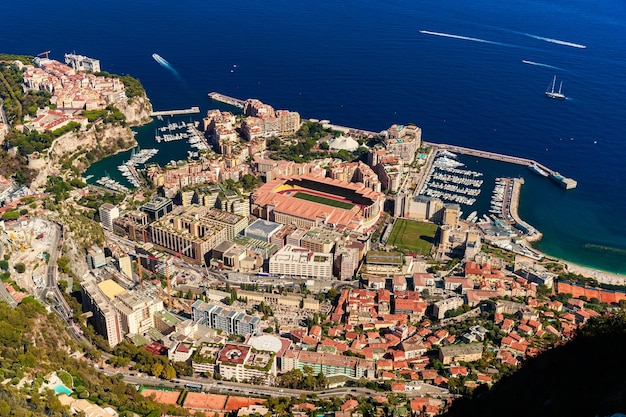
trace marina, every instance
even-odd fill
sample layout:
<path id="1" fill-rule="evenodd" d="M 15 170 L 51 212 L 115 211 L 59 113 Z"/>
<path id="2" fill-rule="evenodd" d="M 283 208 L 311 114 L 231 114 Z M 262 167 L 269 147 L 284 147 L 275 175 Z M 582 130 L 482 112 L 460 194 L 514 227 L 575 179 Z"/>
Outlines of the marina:
<path id="1" fill-rule="evenodd" d="M 140 164 L 144 164 L 151 158 L 158 153 L 158 149 L 150 148 L 152 149 L 141 149 L 136 153 L 132 153 L 130 159 L 117 167 L 128 182 L 136 188 L 140 187 L 143 183 L 143 180 L 135 167 Z M 105 181 L 103 186 L 107 186 Z"/>
<path id="2" fill-rule="evenodd" d="M 105 176 L 95 181 L 99 185 L 113 191 L 122 193 L 126 193 L 130 190 L 127 187 L 121 184 L 117 181 L 113 179 L 108 176 Z"/>
<path id="3" fill-rule="evenodd" d="M 466 169 L 460 169 L 464 164 L 456 159 L 457 156 L 452 152 L 445 150 L 436 150 L 432 164 L 417 194 L 438 198 L 447 203 L 456 203 L 471 206 L 476 202 L 476 198 L 481 192 L 481 187 L 484 181 L 480 178 L 483 174 L 477 171 Z"/>
<path id="4" fill-rule="evenodd" d="M 180 123 L 168 123 L 167 125 L 157 128 L 155 132 L 155 140 L 157 143 L 179 141 L 185 139 L 190 146 L 198 151 L 208 150 L 209 146 L 204 137 L 203 133 L 197 129 L 193 122 L 186 123 L 182 122 Z"/>
<path id="5" fill-rule="evenodd" d="M 525 158 L 518 157 L 492 152 L 445 144 L 430 143 L 424 142 L 425 145 L 433 146 L 438 152 L 444 151 L 451 152 L 488 159 L 529 167 L 533 166 L 548 174 L 548 176 L 564 188 L 568 190 L 576 188 L 577 182 L 573 179 L 565 177 L 559 173 L 533 160 Z"/>

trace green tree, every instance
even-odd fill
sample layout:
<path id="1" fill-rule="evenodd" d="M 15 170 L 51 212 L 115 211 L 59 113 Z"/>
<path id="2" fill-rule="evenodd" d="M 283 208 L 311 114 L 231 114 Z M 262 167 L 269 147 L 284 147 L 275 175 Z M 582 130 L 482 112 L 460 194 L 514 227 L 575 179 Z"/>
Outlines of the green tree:
<path id="1" fill-rule="evenodd" d="M 164 368 L 163 364 L 159 362 L 155 362 L 151 367 L 150 369 L 152 374 L 153 375 L 158 378 L 159 378 L 164 370 Z"/>
<path id="2" fill-rule="evenodd" d="M 163 377 L 168 380 L 171 380 L 177 377 L 176 371 L 174 367 L 170 365 L 166 365 L 163 371 Z"/>
<path id="3" fill-rule="evenodd" d="M 16 265 L 15 263 L 14 269 L 19 273 L 24 273 L 26 269 L 26 267 L 24 263 L 17 263 Z"/>

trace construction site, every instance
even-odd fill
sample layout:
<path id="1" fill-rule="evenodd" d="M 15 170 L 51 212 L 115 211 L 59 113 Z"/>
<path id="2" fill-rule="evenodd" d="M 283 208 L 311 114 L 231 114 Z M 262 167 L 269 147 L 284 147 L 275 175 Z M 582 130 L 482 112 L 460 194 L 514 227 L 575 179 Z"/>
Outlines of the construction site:
<path id="1" fill-rule="evenodd" d="M 39 295 L 46 285 L 48 261 L 52 250 L 55 250 L 57 235 L 57 229 L 54 224 L 38 218 L 30 220 L 9 222 L 0 222 L 0 255 L 3 259 L 8 261 L 8 270 L 10 277 L 18 287 L 34 295 Z"/>

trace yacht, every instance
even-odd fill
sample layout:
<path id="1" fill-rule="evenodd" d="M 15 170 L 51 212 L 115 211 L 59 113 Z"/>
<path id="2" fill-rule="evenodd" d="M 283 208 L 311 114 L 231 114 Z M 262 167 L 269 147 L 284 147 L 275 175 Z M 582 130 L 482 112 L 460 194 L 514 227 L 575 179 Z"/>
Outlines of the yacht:
<path id="1" fill-rule="evenodd" d="M 556 75 L 555 75 L 552 82 L 551 89 L 545 92 L 546 96 L 550 98 L 557 99 L 565 99 L 566 97 L 562 92 L 562 80 L 560 83 L 558 91 L 555 91 L 556 79 Z"/>

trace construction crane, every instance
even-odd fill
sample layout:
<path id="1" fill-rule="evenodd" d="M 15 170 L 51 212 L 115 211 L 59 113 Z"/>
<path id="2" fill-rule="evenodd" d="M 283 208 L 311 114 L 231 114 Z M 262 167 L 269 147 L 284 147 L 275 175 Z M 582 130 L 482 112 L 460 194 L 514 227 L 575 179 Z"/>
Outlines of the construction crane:
<path id="1" fill-rule="evenodd" d="M 168 301 L 168 306 L 170 307 L 172 306 L 171 291 L 171 282 L 170 277 L 168 271 L 168 263 L 166 263 L 165 266 L 165 272 L 167 285 Z M 194 244 L 190 244 L 184 248 L 175 254 L 174 253 L 173 258 L 180 258 L 180 257 L 184 251 L 185 252 L 194 246 L 192 245 Z"/>
<path id="2" fill-rule="evenodd" d="M 45 58 L 48 59 L 49 57 L 49 55 L 51 51 L 49 50 L 47 51 L 42 52 L 38 54 L 37 53 L 37 57 L 41 57 L 41 56 L 45 55 Z"/>
<path id="3" fill-rule="evenodd" d="M 142 268 L 140 258 L 144 258 L 158 262 L 162 262 L 164 265 L 164 274 L 166 279 L 167 291 L 167 301 L 168 307 L 172 307 L 171 286 L 171 280 L 169 272 L 169 261 L 160 259 L 151 255 L 134 253 L 129 253 L 129 255 L 135 256 L 137 259 L 138 272 L 140 283 L 140 287 L 143 288 L 142 277 Z M 171 260 L 174 258 L 180 258 L 181 255 L 188 250 L 193 247 L 193 244 L 189 244 L 189 245 L 173 255 L 170 259 Z"/>
<path id="4" fill-rule="evenodd" d="M 129 253 L 127 254 L 136 257 L 137 261 L 138 272 L 140 288 L 143 288 L 142 274 L 142 267 L 141 263 L 140 258 L 148 259 L 159 262 L 162 262 L 162 260 L 151 255 L 142 254 L 136 253 Z"/>

